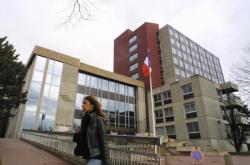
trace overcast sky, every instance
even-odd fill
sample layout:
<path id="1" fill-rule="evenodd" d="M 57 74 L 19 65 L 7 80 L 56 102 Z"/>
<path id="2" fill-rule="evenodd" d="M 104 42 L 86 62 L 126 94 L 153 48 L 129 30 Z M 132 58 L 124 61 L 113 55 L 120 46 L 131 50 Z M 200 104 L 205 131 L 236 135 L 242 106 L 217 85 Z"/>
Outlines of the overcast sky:
<path id="1" fill-rule="evenodd" d="M 9 41 L 13 44 L 20 55 L 20 60 L 26 63 L 35 45 L 45 47 L 75 57 L 80 58 L 81 62 L 96 66 L 113 72 L 113 42 L 116 37 L 128 28 L 134 30 L 145 22 L 159 23 L 160 28 L 167 24 L 170 25 L 220 58 L 223 72 L 226 80 L 230 80 L 230 70 L 232 63 L 238 61 L 244 54 L 243 49 L 250 44 L 250 1 L 246 0 L 111 0 L 111 4 L 98 6 L 103 11 L 95 12 L 94 20 L 81 22 L 73 27 L 72 25 L 58 27 L 59 24 L 63 22 L 68 13 L 64 10 L 68 5 L 69 0 L 6 0 L 1 2 L 0 9 L 0 37 L 7 36 Z"/>

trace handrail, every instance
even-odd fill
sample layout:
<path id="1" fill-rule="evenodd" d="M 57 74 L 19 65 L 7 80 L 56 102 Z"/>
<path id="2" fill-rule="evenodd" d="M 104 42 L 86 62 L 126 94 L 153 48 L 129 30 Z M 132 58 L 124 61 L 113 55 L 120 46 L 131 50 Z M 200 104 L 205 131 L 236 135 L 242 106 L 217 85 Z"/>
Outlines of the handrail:
<path id="1" fill-rule="evenodd" d="M 159 148 L 161 141 L 159 137 L 139 137 L 127 135 L 107 135 L 106 139 L 108 144 L 109 152 L 112 164 L 120 164 L 121 162 L 125 165 L 132 165 L 141 162 L 146 165 L 160 165 L 160 157 Z M 73 133 L 65 132 L 52 132 L 48 131 L 26 130 L 22 130 L 21 137 L 19 138 L 41 145 L 46 146 L 46 148 L 51 148 L 51 150 L 57 150 L 57 151 L 72 155 L 74 158 L 73 152 L 76 145 L 72 140 Z M 158 149 L 156 154 L 154 148 L 156 145 Z"/>

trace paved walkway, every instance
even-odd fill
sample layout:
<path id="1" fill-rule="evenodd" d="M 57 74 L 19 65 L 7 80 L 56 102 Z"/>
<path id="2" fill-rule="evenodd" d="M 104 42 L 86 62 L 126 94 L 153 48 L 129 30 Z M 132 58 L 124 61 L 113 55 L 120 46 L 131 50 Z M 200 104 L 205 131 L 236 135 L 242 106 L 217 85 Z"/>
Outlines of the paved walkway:
<path id="1" fill-rule="evenodd" d="M 222 156 L 206 156 L 205 154 L 205 158 L 202 162 L 196 163 L 199 165 L 225 165 L 224 157 Z M 171 165 L 194 165 L 194 163 L 191 158 L 190 156 L 176 156 L 171 158 Z M 233 165 L 250 165 L 250 156 L 234 156 L 236 155 L 232 156 Z"/>
<path id="2" fill-rule="evenodd" d="M 17 139 L 0 139 L 0 165 L 71 165 L 71 164 L 63 160 L 62 160 L 51 154 L 50 154 L 43 150 L 35 147 L 29 144 L 24 142 Z"/>

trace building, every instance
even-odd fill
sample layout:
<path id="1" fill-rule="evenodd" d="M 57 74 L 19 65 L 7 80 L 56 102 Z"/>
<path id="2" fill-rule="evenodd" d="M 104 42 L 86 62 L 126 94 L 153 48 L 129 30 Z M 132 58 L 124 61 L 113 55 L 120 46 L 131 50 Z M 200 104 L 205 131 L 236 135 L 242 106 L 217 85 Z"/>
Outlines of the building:
<path id="1" fill-rule="evenodd" d="M 89 95 L 95 95 L 100 101 L 107 116 L 107 127 L 109 131 L 117 132 L 123 134 L 133 134 L 145 132 L 146 120 L 144 112 L 145 106 L 145 99 L 144 86 L 143 82 L 121 75 L 100 69 L 80 62 L 80 60 L 76 58 L 44 48 L 36 46 L 33 51 L 27 63 L 28 70 L 24 90 L 28 91 L 28 101 L 12 113 L 16 113 L 15 117 L 10 119 L 7 134 L 7 136 L 11 137 L 19 135 L 22 129 L 28 129 L 50 131 L 50 130 L 63 132 L 66 131 L 71 131 L 76 127 L 80 126 L 80 120 L 82 116 L 82 112 L 81 107 L 84 96 Z"/>
<path id="2" fill-rule="evenodd" d="M 114 44 L 114 72 L 128 76 L 145 82 L 145 89 L 147 105 L 147 114 L 151 109 L 150 101 L 149 86 L 149 78 L 143 76 L 141 67 L 147 55 L 147 50 L 149 50 L 152 64 L 152 80 L 154 105 L 156 128 L 157 135 L 164 135 L 179 141 L 188 141 L 195 145 L 201 146 L 203 150 L 208 151 L 232 151 L 233 147 L 227 142 L 227 137 L 225 129 L 228 123 L 223 119 L 223 111 L 224 103 L 222 102 L 221 85 L 225 84 L 219 58 L 169 25 L 159 28 L 159 24 L 149 23 L 145 23 L 133 31 L 128 29 L 115 39 Z M 152 116 L 147 115 L 148 126 L 149 130 L 152 131 Z"/>
<path id="3" fill-rule="evenodd" d="M 201 146 L 203 151 L 232 151 L 233 147 L 228 142 L 225 130 L 228 123 L 225 119 L 223 108 L 225 107 L 223 102 L 222 95 L 220 92 L 223 84 L 219 85 L 197 74 L 188 78 L 184 79 L 153 89 L 154 100 L 154 104 L 156 127 L 156 133 L 159 135 L 164 135 L 177 141 L 188 141 L 195 145 Z M 153 120 L 150 117 L 150 122 Z"/>
<path id="4" fill-rule="evenodd" d="M 169 25 L 159 28 L 159 24 L 149 23 L 146 22 L 134 31 L 128 29 L 114 40 L 114 72 L 144 81 L 145 81 L 145 89 L 149 89 L 149 85 L 148 78 L 143 77 L 142 71 L 140 66 L 142 65 L 147 55 L 148 49 L 151 56 L 152 70 L 153 70 L 152 77 L 152 84 L 153 88 L 159 87 L 166 83 L 170 83 L 176 81 L 198 74 L 214 82 L 219 84 L 224 82 L 224 78 L 218 57 L 214 56 L 213 54 L 178 31 Z"/>

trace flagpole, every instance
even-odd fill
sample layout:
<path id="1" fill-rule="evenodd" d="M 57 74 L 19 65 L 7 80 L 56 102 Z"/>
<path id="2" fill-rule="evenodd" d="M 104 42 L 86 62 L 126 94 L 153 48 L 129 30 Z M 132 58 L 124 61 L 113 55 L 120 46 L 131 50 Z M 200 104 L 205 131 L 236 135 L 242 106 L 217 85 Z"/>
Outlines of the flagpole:
<path id="1" fill-rule="evenodd" d="M 151 108 L 152 123 L 153 137 L 156 137 L 155 125 L 155 121 L 154 106 L 153 97 L 152 82 L 151 76 L 152 68 L 152 64 L 150 64 L 151 66 L 149 68 L 149 72 L 150 88 L 150 92 Z M 157 154 L 157 145 L 154 146 L 155 154 Z M 148 55 L 150 55 L 149 53 L 149 49 L 148 51 Z"/>
<path id="2" fill-rule="evenodd" d="M 149 73 L 150 85 L 150 94 L 151 106 L 151 110 L 152 122 L 153 132 L 153 136 L 156 137 L 155 126 L 155 119 L 154 108 L 153 95 L 152 90 L 153 92 L 152 87 L 152 86 L 151 71 L 152 73 L 151 69 Z"/>

